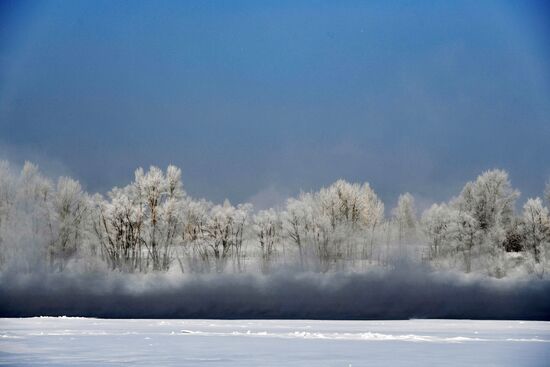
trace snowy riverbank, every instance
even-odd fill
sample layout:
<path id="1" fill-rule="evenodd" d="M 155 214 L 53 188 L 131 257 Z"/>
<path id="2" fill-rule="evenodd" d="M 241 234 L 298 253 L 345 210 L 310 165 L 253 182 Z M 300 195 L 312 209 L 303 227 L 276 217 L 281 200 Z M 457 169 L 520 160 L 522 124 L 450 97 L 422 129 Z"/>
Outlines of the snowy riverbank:
<path id="1" fill-rule="evenodd" d="M 550 322 L 514 321 L 428 320 L 393 321 L 232 320 L 112 320 L 85 318 L 46 318 L 0 319 L 0 365 L 54 365 L 58 366 L 93 365 L 113 366 L 124 365 L 191 366 L 199 365 L 220 366 L 293 366 L 297 365 L 324 366 L 417 366 L 436 365 L 457 366 L 543 366 L 550 358 Z"/>

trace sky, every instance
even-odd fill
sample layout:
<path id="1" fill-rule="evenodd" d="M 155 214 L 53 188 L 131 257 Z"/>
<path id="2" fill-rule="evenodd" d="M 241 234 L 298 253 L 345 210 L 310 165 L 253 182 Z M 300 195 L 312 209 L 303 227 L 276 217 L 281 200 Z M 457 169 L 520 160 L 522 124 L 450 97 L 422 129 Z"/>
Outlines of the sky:
<path id="1" fill-rule="evenodd" d="M 251 201 L 259 207 L 281 204 L 287 196 L 324 187 L 339 178 L 355 182 L 368 181 L 388 206 L 394 203 L 400 192 L 413 192 L 420 206 L 456 195 L 464 183 L 485 170 L 498 167 L 509 171 L 513 185 L 523 192 L 522 198 L 540 196 L 550 173 L 550 8 L 541 1 L 463 1 L 459 2 L 397 1 L 218 1 L 1 1 L 0 6 L 0 157 L 21 165 L 27 159 L 38 163 L 48 174 L 75 176 L 89 192 L 103 192 L 130 182 L 137 167 L 177 165 L 182 168 L 184 187 L 191 196 L 236 202 Z"/>

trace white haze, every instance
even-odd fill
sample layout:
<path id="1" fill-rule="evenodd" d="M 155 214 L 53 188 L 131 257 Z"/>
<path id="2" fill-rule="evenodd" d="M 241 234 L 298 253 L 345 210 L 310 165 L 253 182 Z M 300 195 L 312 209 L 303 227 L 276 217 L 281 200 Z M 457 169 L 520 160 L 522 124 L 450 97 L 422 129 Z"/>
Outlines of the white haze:
<path id="1" fill-rule="evenodd" d="M 484 172 L 447 203 L 434 205 L 419 215 L 413 195 L 402 194 L 395 209 L 386 208 L 368 183 L 355 184 L 340 180 L 328 187 L 291 198 L 281 207 L 257 211 L 251 204 L 216 204 L 186 195 L 178 167 L 137 169 L 134 182 L 103 195 L 85 193 L 77 181 L 63 176 L 56 182 L 42 175 L 37 166 L 28 163 L 19 171 L 6 162 L 0 162 L 0 296 L 0 316 L 63 315 L 105 317 L 327 318 L 332 319 L 405 318 L 449 318 L 550 319 L 549 292 L 550 221 L 548 211 L 541 199 L 528 199 L 520 212 L 515 209 L 519 193 L 513 188 L 506 172 L 498 170 Z"/>

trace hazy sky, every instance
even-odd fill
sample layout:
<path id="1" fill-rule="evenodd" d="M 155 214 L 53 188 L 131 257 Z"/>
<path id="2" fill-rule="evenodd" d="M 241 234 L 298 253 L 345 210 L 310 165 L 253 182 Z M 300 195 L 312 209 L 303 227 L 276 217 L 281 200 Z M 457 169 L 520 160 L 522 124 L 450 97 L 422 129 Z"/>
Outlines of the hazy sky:
<path id="1" fill-rule="evenodd" d="M 550 9 L 541 1 L 454 2 L 250 1 L 146 1 L 0 1 L 0 156 L 18 163 L 31 159 L 53 174 L 66 174 L 78 178 L 90 192 L 128 183 L 136 166 L 176 164 L 182 168 L 184 184 L 190 194 L 218 201 L 226 197 L 235 202 L 250 200 L 263 207 L 299 191 L 316 189 L 341 177 L 351 181 L 368 181 L 390 206 L 400 191 L 410 191 L 422 201 L 446 199 L 482 171 L 496 166 L 510 171 L 513 184 L 527 196 L 539 195 L 550 173 Z"/>

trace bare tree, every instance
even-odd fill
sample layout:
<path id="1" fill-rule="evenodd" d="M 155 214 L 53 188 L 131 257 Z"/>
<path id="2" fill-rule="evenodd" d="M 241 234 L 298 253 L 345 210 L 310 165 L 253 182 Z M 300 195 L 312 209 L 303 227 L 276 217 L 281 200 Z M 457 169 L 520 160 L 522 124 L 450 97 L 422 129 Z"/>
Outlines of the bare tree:
<path id="1" fill-rule="evenodd" d="M 278 213 L 272 209 L 259 211 L 253 218 L 253 230 L 259 242 L 261 253 L 261 268 L 264 273 L 268 272 L 275 253 L 275 247 L 280 238 L 282 229 L 282 224 Z"/>
<path id="2" fill-rule="evenodd" d="M 413 195 L 406 193 L 399 196 L 398 201 L 397 207 L 393 209 L 392 213 L 396 224 L 398 228 L 398 238 L 400 245 L 402 242 L 405 237 L 409 238 L 414 235 L 417 223 L 416 212 Z"/>
<path id="3" fill-rule="evenodd" d="M 550 219 L 548 209 L 542 205 L 542 201 L 539 197 L 535 199 L 529 199 L 525 204 L 523 208 L 523 233 L 524 235 L 526 248 L 531 252 L 536 263 L 540 263 L 543 257 L 546 245 L 550 240 Z"/>
<path id="4" fill-rule="evenodd" d="M 54 236 L 49 252 L 51 265 L 63 270 L 67 260 L 75 254 L 79 246 L 83 243 L 85 234 L 85 228 L 88 212 L 88 200 L 81 187 L 78 182 L 66 177 L 61 177 L 58 181 L 56 190 L 53 197 L 53 213 L 54 219 L 52 224 Z"/>

